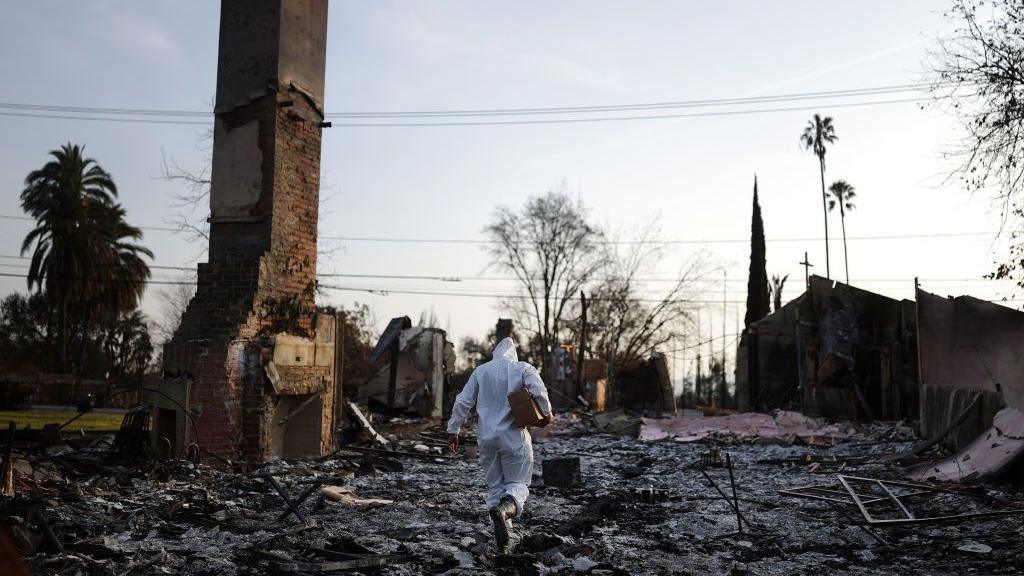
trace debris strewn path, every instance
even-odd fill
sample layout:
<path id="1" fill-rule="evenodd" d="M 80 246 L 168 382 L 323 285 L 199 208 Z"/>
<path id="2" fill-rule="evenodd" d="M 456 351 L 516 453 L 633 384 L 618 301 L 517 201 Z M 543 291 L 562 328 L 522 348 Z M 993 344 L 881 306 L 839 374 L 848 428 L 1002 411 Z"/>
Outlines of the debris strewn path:
<path id="1" fill-rule="evenodd" d="M 495 555 L 490 527 L 482 508 L 482 474 L 474 461 L 437 454 L 437 443 L 426 436 L 404 443 L 397 457 L 375 451 L 341 452 L 328 460 L 272 464 L 261 468 L 229 472 L 185 462 L 148 473 L 130 465 L 112 463 L 85 448 L 55 456 L 22 454 L 16 461 L 17 498 L 2 505 L 3 522 L 37 574 L 324 574 L 349 572 L 391 574 L 823 574 L 908 574 L 1019 573 L 1024 553 L 1021 517 L 976 520 L 951 525 L 865 526 L 855 507 L 779 495 L 779 490 L 835 482 L 837 470 L 860 477 L 899 478 L 895 463 L 871 455 L 907 451 L 913 439 L 892 438 L 834 446 L 717 444 L 717 454 L 708 443 L 655 442 L 567 430 L 535 442 L 537 459 L 579 456 L 584 484 L 569 489 L 544 488 L 538 465 L 533 491 L 510 555 Z M 937 516 L 951 506 L 993 507 L 991 498 L 1013 496 L 999 488 L 983 490 L 989 501 L 931 498 L 919 512 Z M 42 533 L 39 516 L 27 512 L 32 505 L 40 508 L 65 552 Z M 725 454 L 732 463 L 739 511 L 712 486 L 712 482 L 733 499 Z"/>

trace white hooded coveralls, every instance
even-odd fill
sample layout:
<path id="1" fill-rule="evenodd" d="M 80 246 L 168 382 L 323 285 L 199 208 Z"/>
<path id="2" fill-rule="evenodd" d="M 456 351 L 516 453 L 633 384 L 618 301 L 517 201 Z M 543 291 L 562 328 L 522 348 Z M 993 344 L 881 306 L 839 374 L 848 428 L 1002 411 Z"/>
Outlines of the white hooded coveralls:
<path id="1" fill-rule="evenodd" d="M 527 430 L 514 424 L 507 396 L 524 385 L 537 401 L 543 415 L 551 415 L 551 405 L 546 388 L 536 368 L 525 362 L 519 362 L 513 340 L 506 337 L 494 348 L 493 359 L 475 369 L 462 391 L 455 400 L 447 430 L 449 434 L 457 434 L 475 404 L 478 417 L 477 439 L 480 463 L 484 470 L 488 489 L 485 502 L 488 508 L 497 505 L 502 496 L 509 494 L 514 500 L 518 517 L 529 494 L 528 487 L 532 480 L 533 456 L 531 436 Z"/>

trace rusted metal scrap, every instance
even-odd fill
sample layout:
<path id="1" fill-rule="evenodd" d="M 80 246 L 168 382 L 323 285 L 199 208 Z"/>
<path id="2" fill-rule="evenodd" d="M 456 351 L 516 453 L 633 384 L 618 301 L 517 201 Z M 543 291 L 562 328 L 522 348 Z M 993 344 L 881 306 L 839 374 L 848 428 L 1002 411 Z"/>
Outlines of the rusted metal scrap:
<path id="1" fill-rule="evenodd" d="M 145 455 L 148 450 L 150 439 L 150 426 L 152 406 L 148 405 L 141 405 L 133 408 L 124 414 L 120 427 L 115 436 L 111 449 L 115 456 L 123 458 L 136 458 Z"/>

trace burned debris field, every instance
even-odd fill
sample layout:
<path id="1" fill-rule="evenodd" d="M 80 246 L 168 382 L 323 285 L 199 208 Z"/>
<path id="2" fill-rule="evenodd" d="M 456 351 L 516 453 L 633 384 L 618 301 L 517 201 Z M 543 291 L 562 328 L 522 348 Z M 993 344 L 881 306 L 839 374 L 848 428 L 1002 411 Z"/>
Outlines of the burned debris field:
<path id="1" fill-rule="evenodd" d="M 534 444 L 539 464 L 533 483 L 534 499 L 514 532 L 512 549 L 506 554 L 495 553 L 490 525 L 479 512 L 481 474 L 472 454 L 444 455 L 441 431 L 427 419 L 381 424 L 379 432 L 394 442 L 390 450 L 378 446 L 366 435 L 329 457 L 233 468 L 199 455 L 155 464 L 116 458 L 113 437 L 76 438 L 42 447 L 17 441 L 13 451 L 13 497 L 4 500 L 0 521 L 33 573 L 42 574 L 524 574 L 819 574 L 1014 574 L 1022 571 L 1022 504 L 1010 486 L 996 484 L 971 487 L 905 481 L 901 465 L 929 457 L 911 454 L 919 439 L 907 427 L 881 424 L 821 428 L 800 420 L 800 429 L 759 435 L 751 429 L 710 416 L 702 439 L 673 437 L 645 440 L 608 431 L 638 426 L 640 436 L 663 434 L 664 422 L 614 415 L 598 418 L 569 414 Z M 857 494 L 869 515 L 862 514 L 850 495 Z M 783 412 L 776 421 L 798 417 Z"/>
<path id="2" fill-rule="evenodd" d="M 641 575 L 1024 575 L 1024 0 L 958 0 L 727 2 L 196 0 L 83 2 L 23 2 L 0 22 L 0 213 L 0 576 Z"/>

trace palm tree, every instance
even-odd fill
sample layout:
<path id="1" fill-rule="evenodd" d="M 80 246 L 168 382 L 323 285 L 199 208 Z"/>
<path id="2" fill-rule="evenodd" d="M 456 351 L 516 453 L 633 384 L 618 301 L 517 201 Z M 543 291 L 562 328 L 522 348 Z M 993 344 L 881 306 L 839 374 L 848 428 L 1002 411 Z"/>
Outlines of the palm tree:
<path id="1" fill-rule="evenodd" d="M 141 230 L 125 222 L 125 211 L 119 204 L 98 209 L 95 217 L 100 227 L 105 233 L 103 253 L 102 273 L 85 280 L 87 288 L 82 299 L 76 302 L 75 314 L 80 328 L 78 369 L 84 368 L 89 335 L 95 334 L 102 345 L 102 326 L 117 324 L 120 318 L 136 312 L 150 274 L 149 268 L 141 256 L 152 257 L 152 253 L 147 249 L 132 242 L 142 238 Z M 107 371 L 116 373 L 117 366 L 108 364 Z M 90 330 L 95 325 L 100 325 L 100 330 Z"/>
<path id="2" fill-rule="evenodd" d="M 828 210 L 833 211 L 837 205 L 839 208 L 841 217 L 844 251 L 844 261 L 846 277 L 846 283 L 849 284 L 848 260 L 847 247 L 845 228 L 845 212 L 853 210 L 855 207 L 852 200 L 856 195 L 855 188 L 843 180 L 837 180 L 830 185 L 829 191 L 832 196 L 828 202 Z"/>
<path id="3" fill-rule="evenodd" d="M 774 308 L 773 312 L 778 312 L 782 306 L 782 292 L 785 284 L 788 278 L 788 274 L 781 277 L 777 275 L 772 275 L 771 280 L 770 292 L 772 293 Z"/>
<path id="4" fill-rule="evenodd" d="M 113 377 L 137 376 L 142 374 L 152 357 L 153 347 L 145 317 L 139 310 L 135 309 L 115 316 L 107 321 L 101 341 L 108 371 Z"/>
<path id="5" fill-rule="evenodd" d="M 805 149 L 812 150 L 819 160 L 825 228 L 826 258 L 826 276 L 830 277 L 828 221 L 826 203 L 825 178 L 825 163 L 826 145 L 831 144 L 837 139 L 831 117 L 822 118 L 819 114 L 815 114 L 809 122 L 801 136 L 800 140 Z"/>
<path id="6" fill-rule="evenodd" d="M 135 310 L 144 291 L 146 282 L 150 275 L 150 269 L 141 256 L 152 258 L 152 252 L 133 242 L 142 239 L 142 233 L 140 229 L 127 223 L 125 219 L 125 210 L 118 204 L 101 211 L 98 216 L 107 235 L 106 240 L 109 248 L 107 267 L 111 269 L 111 274 L 104 274 L 93 292 L 100 297 L 99 308 L 114 315 Z"/>
<path id="7" fill-rule="evenodd" d="M 50 152 L 52 159 L 41 168 L 28 174 L 20 197 L 23 210 L 36 220 L 36 225 L 23 240 L 21 254 L 32 253 L 27 280 L 29 289 L 34 288 L 46 294 L 57 315 L 57 371 L 65 371 L 67 362 L 69 325 L 72 312 L 85 310 L 87 318 L 94 312 L 134 306 L 150 271 L 139 255 L 153 256 L 149 251 L 130 242 L 141 237 L 141 232 L 124 222 L 124 210 L 114 202 L 118 191 L 109 174 L 92 159 L 83 157 L 81 146 L 68 144 Z"/>

